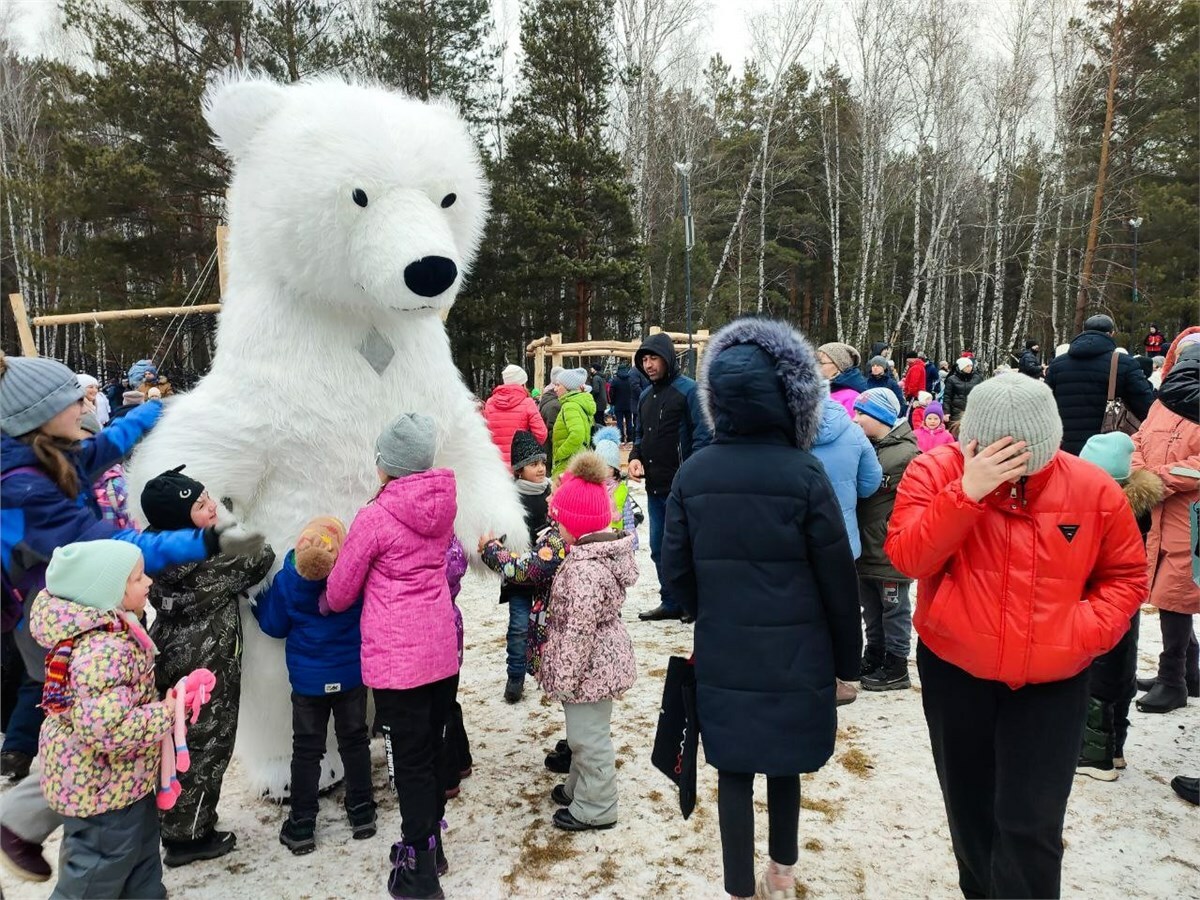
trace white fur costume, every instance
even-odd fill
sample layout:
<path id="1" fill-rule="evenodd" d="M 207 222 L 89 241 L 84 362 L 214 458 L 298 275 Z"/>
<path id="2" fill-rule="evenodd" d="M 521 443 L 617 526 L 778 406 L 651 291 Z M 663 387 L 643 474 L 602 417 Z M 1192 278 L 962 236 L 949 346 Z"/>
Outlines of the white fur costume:
<path id="1" fill-rule="evenodd" d="M 373 445 L 384 426 L 402 411 L 424 412 L 440 424 L 438 464 L 454 469 L 458 482 L 457 533 L 470 550 L 484 532 L 520 536 L 527 530 L 513 483 L 452 359 L 440 312 L 451 305 L 479 245 L 487 209 L 486 185 L 474 144 L 459 116 L 448 106 L 421 103 L 387 90 L 326 79 L 286 87 L 252 77 L 218 84 L 205 97 L 205 117 L 235 165 L 229 193 L 228 281 L 212 370 L 192 391 L 172 402 L 162 420 L 137 450 L 129 470 L 132 501 L 149 478 L 180 463 L 217 498 L 230 497 L 236 517 L 266 534 L 281 560 L 311 516 L 333 514 L 347 523 L 378 488 Z M 237 752 L 254 788 L 279 796 L 289 778 L 291 715 L 283 642 L 263 636 L 248 610 L 244 610 L 244 675 Z M 341 773 L 334 753 L 326 755 L 323 783 Z"/>

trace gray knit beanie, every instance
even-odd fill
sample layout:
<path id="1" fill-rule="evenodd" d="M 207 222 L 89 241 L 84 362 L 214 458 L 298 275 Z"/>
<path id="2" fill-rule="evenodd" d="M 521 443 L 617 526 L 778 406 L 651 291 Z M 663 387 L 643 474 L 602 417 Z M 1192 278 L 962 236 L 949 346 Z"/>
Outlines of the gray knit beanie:
<path id="1" fill-rule="evenodd" d="M 2 356 L 0 360 L 0 430 L 15 438 L 33 431 L 82 398 L 84 394 L 75 374 L 66 366 L 56 360 L 40 357 L 18 357 Z"/>
<path id="2" fill-rule="evenodd" d="M 376 466 L 395 479 L 432 469 L 436 448 L 436 427 L 432 418 L 416 413 L 405 413 L 396 418 L 381 434 L 376 441 Z"/>
<path id="3" fill-rule="evenodd" d="M 1025 441 L 1031 454 L 1027 474 L 1033 474 L 1049 464 L 1062 443 L 1063 429 L 1052 390 L 1041 381 L 1028 378 L 999 377 L 986 380 L 971 390 L 960 424 L 959 442 L 964 448 L 973 440 L 978 440 L 978 451 L 1009 435 L 1019 441 Z"/>

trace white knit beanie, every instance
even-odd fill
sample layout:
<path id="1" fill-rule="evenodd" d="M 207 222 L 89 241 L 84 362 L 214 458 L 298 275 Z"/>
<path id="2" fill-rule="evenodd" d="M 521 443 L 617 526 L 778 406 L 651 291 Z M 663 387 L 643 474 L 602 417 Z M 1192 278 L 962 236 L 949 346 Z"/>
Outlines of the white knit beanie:
<path id="1" fill-rule="evenodd" d="M 509 364 L 502 371 L 502 380 L 504 384 L 512 384 L 525 385 L 528 380 L 528 375 L 524 369 L 514 364 Z"/>

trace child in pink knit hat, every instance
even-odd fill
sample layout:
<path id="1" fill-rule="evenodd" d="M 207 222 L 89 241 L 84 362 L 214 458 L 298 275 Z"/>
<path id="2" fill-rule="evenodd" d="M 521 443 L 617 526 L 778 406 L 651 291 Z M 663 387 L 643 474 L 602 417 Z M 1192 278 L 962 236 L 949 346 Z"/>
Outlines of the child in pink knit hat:
<path id="1" fill-rule="evenodd" d="M 632 536 L 609 529 L 615 513 L 606 485 L 608 466 L 596 452 L 583 452 L 573 458 L 550 502 L 550 513 L 569 552 L 555 575 L 551 592 L 547 642 L 542 654 L 541 686 L 548 696 L 563 703 L 572 764 L 565 783 L 555 787 L 550 796 L 561 807 L 553 817 L 553 825 L 569 832 L 611 828 L 617 821 L 616 767 L 610 727 L 613 700 L 622 696 L 635 682 L 636 666 L 632 643 L 619 615 L 628 589 L 637 579 Z"/>

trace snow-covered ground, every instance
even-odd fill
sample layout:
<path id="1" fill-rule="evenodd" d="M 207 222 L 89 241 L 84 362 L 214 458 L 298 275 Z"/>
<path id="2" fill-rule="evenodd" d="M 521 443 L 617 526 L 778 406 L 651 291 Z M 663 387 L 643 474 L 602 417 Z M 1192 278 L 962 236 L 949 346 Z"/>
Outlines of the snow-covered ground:
<path id="1" fill-rule="evenodd" d="M 502 700 L 507 609 L 496 603 L 496 581 L 469 575 L 459 600 L 466 618 L 467 636 L 461 696 L 476 769 L 447 809 L 446 847 L 451 873 L 441 881 L 448 897 L 707 898 L 723 896 L 714 770 L 700 766 L 698 807 L 689 822 L 681 818 L 673 786 L 649 762 L 667 658 L 691 650 L 690 629 L 678 623 L 640 623 L 635 614 L 655 604 L 657 584 L 645 544 L 638 555 L 642 580 L 630 593 L 623 615 L 638 653 L 639 681 L 614 711 L 613 738 L 617 749 L 621 797 L 620 823 L 614 830 L 571 835 L 552 828 L 550 791 L 559 779 L 543 767 L 543 755 L 564 733 L 561 709 L 542 698 L 530 679 L 525 701 L 512 707 Z M 821 772 L 803 778 L 797 897 L 957 897 L 955 865 L 916 686 L 910 691 L 866 695 L 839 711 L 839 738 L 835 756 Z M 1166 716 L 1134 714 L 1127 752 L 1129 767 L 1115 784 L 1076 777 L 1066 825 L 1063 895 L 1070 897 L 1200 897 L 1200 811 L 1175 797 L 1168 784 L 1176 773 L 1200 774 L 1200 702 Z M 395 796 L 388 793 L 381 744 L 374 747 L 380 831 L 372 840 L 352 842 L 337 793 L 322 800 L 316 853 L 295 858 L 276 840 L 284 811 L 251 795 L 243 788 L 236 761 L 226 780 L 219 824 L 238 833 L 238 850 L 221 859 L 165 872 L 172 898 L 288 897 L 297 899 L 384 896 L 388 847 L 399 835 L 399 814 Z M 1153 672 L 1160 644 L 1157 617 L 1143 612 L 1140 671 Z M 51 885 L 24 885 L 0 869 L 5 896 L 18 900 L 47 897 Z M 761 864 L 766 862 L 765 785 L 758 779 L 758 847 Z M 47 847 L 52 860 L 58 852 L 57 835 Z"/>

